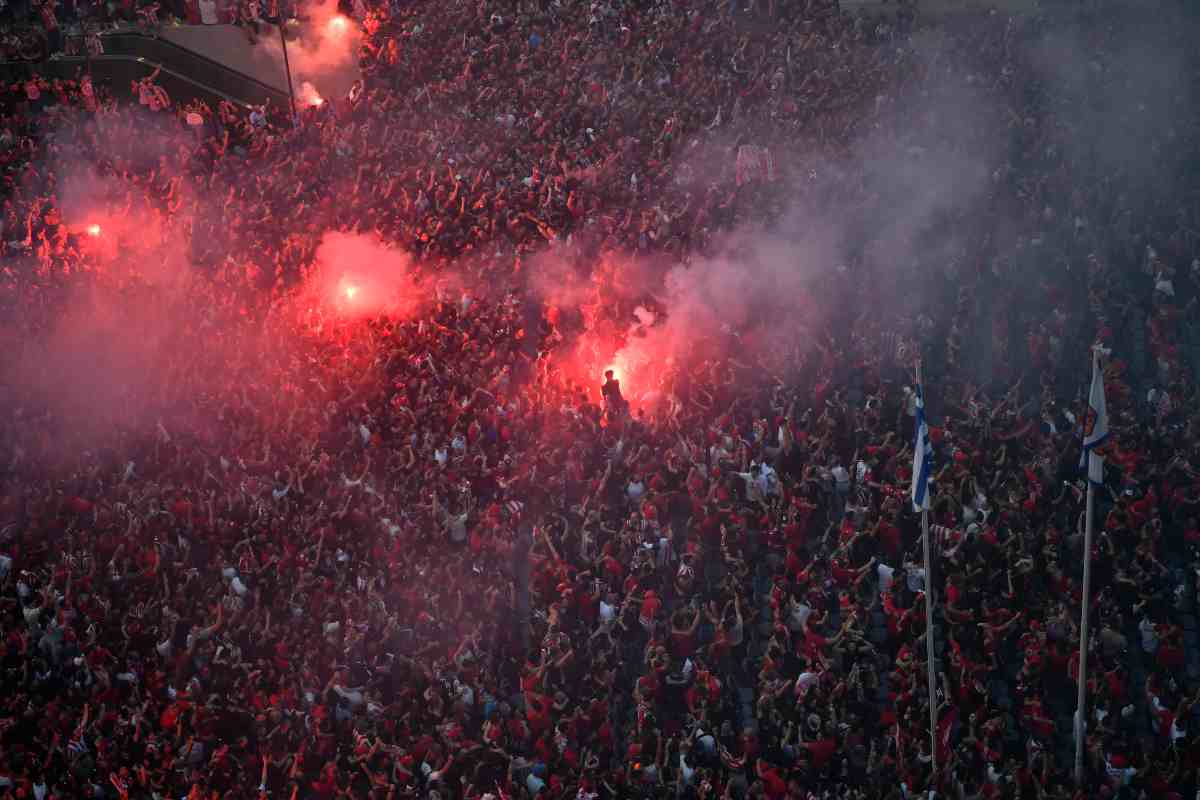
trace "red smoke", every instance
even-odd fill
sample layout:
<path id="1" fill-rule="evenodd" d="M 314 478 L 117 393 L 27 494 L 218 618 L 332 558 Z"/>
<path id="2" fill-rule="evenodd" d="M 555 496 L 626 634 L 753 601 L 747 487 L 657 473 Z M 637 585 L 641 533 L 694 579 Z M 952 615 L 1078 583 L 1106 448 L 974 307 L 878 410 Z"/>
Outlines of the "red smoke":
<path id="1" fill-rule="evenodd" d="M 410 317 L 430 295 L 429 289 L 420 285 L 411 257 L 407 253 L 387 246 L 375 236 L 330 232 L 323 237 L 316 253 L 316 262 L 310 271 L 299 294 L 302 316 L 319 314 L 322 319 L 355 320 L 384 314 L 396 317 Z"/>
<path id="2" fill-rule="evenodd" d="M 310 96 L 300 101 L 305 105 L 320 105 L 324 98 L 337 98 L 345 96 L 359 76 L 358 55 L 363 36 L 359 26 L 339 13 L 337 0 L 318 0 L 312 3 L 306 3 L 300 11 L 307 22 L 301 26 L 299 37 L 288 41 L 288 60 L 293 80 L 298 86 L 306 82 L 316 87 Z M 262 38 L 255 52 L 275 63 L 278 76 L 283 76 L 285 67 L 282 46 L 276 35 Z"/>
<path id="3" fill-rule="evenodd" d="M 535 266 L 531 286 L 551 308 L 550 317 L 565 341 L 555 354 L 555 374 L 586 389 L 590 397 L 597 401 L 604 371 L 612 368 L 631 407 L 652 412 L 669 398 L 681 370 L 692 370 L 706 360 L 727 356 L 742 363 L 782 370 L 785 358 L 810 339 L 811 328 L 824 316 L 813 302 L 807 285 L 830 258 L 830 246 L 815 238 L 794 241 L 763 231 L 746 230 L 725 239 L 710 256 L 674 266 L 640 258 L 605 256 L 589 266 L 590 280 L 582 278 L 566 257 L 556 258 L 549 252 Z"/>

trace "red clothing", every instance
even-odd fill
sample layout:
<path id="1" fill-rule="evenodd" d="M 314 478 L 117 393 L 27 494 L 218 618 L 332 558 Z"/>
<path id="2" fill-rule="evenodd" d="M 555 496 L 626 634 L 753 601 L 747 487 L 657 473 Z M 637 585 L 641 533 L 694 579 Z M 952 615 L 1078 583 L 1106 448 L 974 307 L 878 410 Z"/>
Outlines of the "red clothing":
<path id="1" fill-rule="evenodd" d="M 763 782 L 763 786 L 766 797 L 770 800 L 780 800 L 786 796 L 788 791 L 787 784 L 775 769 L 771 768 L 766 768 L 761 772 L 760 776 Z"/>
<path id="2" fill-rule="evenodd" d="M 641 605 L 640 617 L 642 620 L 653 621 L 662 605 L 662 601 L 652 592 L 648 591 Z"/>
<path id="3" fill-rule="evenodd" d="M 837 743 L 832 739 L 824 739 L 814 742 L 808 743 L 806 746 L 812 757 L 814 768 L 819 771 L 828 763 L 835 753 L 837 749 Z"/>

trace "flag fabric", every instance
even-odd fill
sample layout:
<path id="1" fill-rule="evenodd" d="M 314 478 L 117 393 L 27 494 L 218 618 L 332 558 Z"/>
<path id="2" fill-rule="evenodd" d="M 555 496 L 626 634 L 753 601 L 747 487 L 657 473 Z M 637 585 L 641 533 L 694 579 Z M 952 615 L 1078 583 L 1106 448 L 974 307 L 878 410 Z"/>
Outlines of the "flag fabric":
<path id="1" fill-rule="evenodd" d="M 1100 485 L 1103 481 L 1103 458 L 1095 451 L 1105 443 L 1109 434 L 1103 376 L 1100 366 L 1100 354 L 1097 350 L 1093 355 L 1093 374 L 1088 406 L 1082 425 L 1082 449 L 1079 467 L 1081 471 L 1086 471 L 1089 481 Z"/>
<path id="2" fill-rule="evenodd" d="M 957 707 L 951 706 L 949 710 L 939 718 L 936 731 L 937 751 L 937 764 L 948 764 L 951 752 L 950 740 L 952 731 L 958 719 L 959 713 Z"/>
<path id="3" fill-rule="evenodd" d="M 764 179 L 768 182 L 774 182 L 777 178 L 777 171 L 775 158 L 772 150 L 764 146 L 762 156 L 762 168 Z"/>
<path id="4" fill-rule="evenodd" d="M 932 445 L 926 420 L 922 387 L 918 384 L 916 388 L 916 432 L 913 450 L 913 463 L 911 497 L 914 511 L 924 511 L 930 509 L 929 484 L 932 462 Z"/>
<path id="5" fill-rule="evenodd" d="M 778 172 L 774 155 L 768 147 L 753 145 L 743 145 L 738 147 L 735 162 L 736 182 L 739 187 L 751 181 L 759 181 L 772 182 L 778 178 Z"/>

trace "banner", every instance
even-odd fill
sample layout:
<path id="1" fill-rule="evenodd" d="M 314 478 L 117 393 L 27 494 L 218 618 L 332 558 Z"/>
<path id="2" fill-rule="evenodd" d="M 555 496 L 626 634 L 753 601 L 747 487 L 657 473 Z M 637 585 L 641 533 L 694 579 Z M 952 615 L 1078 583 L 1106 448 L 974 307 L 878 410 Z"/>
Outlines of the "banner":
<path id="1" fill-rule="evenodd" d="M 769 148 L 755 145 L 743 145 L 738 148 L 735 165 L 736 171 L 736 182 L 739 187 L 751 181 L 774 182 L 778 177 L 777 169 L 774 155 Z"/>

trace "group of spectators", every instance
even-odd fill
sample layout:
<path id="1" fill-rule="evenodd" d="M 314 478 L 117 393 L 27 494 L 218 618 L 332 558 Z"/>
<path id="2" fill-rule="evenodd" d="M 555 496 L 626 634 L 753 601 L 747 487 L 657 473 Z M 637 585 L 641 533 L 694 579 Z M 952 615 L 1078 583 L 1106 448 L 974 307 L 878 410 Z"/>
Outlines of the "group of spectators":
<path id="1" fill-rule="evenodd" d="M 360 84 L 278 126 L 264 110 L 175 104 L 148 81 L 127 102 L 125 88 L 32 77 L 0 93 L 0 320 L 0 797 L 45 798 L 797 798 L 1182 798 L 1196 792 L 1200 753 L 1195 599 L 1200 576 L 1200 424 L 1195 416 L 1200 225 L 1195 122 L 1172 97 L 1173 118 L 1140 127 L 1154 166 L 1080 152 L 1077 102 L 1129 85 L 1109 59 L 1132 29 L 1106 18 L 989 17 L 929 28 L 902 16 L 866 20 L 827 2 L 450 2 L 347 7 L 365 32 Z M 727 231 L 786 220 L 799 195 L 846 217 L 845 266 L 823 265 L 812 293 L 831 310 L 795 348 L 729 345 L 748 330 L 706 331 L 665 370 L 652 404 L 631 386 L 563 378 L 562 362 L 589 330 L 624 331 L 654 298 L 623 280 L 622 265 L 702 260 Z M 282 313 L 328 231 L 369 234 L 410 253 L 430 297 L 414 315 L 346 320 Z M 1003 135 L 983 192 L 923 226 L 921 264 L 894 264 L 878 242 L 909 199 L 880 195 L 856 143 L 970 152 Z M 1105 371 L 1112 435 L 1096 516 L 1084 786 L 1072 781 L 1084 490 L 1076 469 L 1088 347 L 1110 347 Z M 119 381 L 72 382 L 93 365 L 37 360 L 57 347 L 56 321 L 85 288 L 118 297 L 134 321 L 150 310 L 175 323 Z M 934 446 L 933 576 L 922 571 L 919 523 L 908 500 L 914 412 L 911 361 L 923 356 Z M 943 73 L 986 96 L 995 114 L 956 125 L 923 109 Z M 1081 91 L 1043 79 L 1048 31 L 1088 43 Z M 89 174 L 88 210 L 137 223 L 117 252 L 98 246 L 70 186 Z M 584 280 L 577 308 L 549 304 L 533 274 L 551 259 Z M 924 595 L 934 593 L 937 695 L 926 692 Z M 1180 17 L 1155 45 L 1166 53 L 1194 30 Z M 156 283 L 160 261 L 185 273 Z"/>

